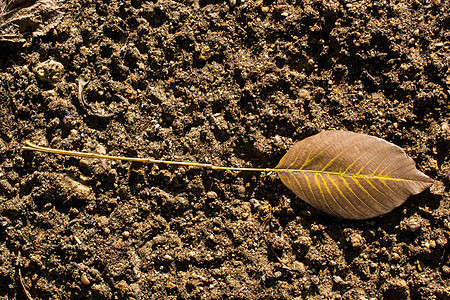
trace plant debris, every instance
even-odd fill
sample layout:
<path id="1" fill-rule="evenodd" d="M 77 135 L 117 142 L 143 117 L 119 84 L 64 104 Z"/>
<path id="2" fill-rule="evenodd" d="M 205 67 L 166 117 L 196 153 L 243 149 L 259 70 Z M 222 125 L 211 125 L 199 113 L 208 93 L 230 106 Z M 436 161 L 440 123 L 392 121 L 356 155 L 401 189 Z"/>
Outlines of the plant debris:
<path id="1" fill-rule="evenodd" d="M 25 41 L 27 37 L 41 36 L 45 34 L 60 23 L 64 15 L 64 2 L 59 0 L 42 0 L 38 1 L 24 0 L 0 0 L 0 42 L 4 41 L 9 42 L 20 43 Z"/>

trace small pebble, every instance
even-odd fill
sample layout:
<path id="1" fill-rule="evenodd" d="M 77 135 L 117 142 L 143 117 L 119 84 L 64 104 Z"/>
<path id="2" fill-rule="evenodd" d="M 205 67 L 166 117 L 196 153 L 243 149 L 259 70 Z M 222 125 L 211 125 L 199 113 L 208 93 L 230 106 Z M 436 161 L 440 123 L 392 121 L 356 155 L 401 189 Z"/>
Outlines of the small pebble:
<path id="1" fill-rule="evenodd" d="M 208 191 L 206 195 L 208 199 L 216 199 L 217 197 L 217 193 L 213 191 Z"/>
<path id="2" fill-rule="evenodd" d="M 81 199 L 85 199 L 89 197 L 92 193 L 92 191 L 90 187 L 78 181 L 73 179 L 66 175 L 61 175 L 58 179 L 62 185 L 70 191 L 72 191 L 77 197 Z"/>
<path id="3" fill-rule="evenodd" d="M 170 261 L 174 260 L 173 259 L 173 257 L 167 254 L 165 256 L 164 254 L 164 259 Z"/>
<path id="4" fill-rule="evenodd" d="M 260 201 L 254 198 L 251 198 L 249 201 L 251 205 L 252 210 L 256 211 L 257 210 L 259 209 L 261 205 Z"/>
<path id="5" fill-rule="evenodd" d="M 333 276 L 333 281 L 337 284 L 342 284 L 344 282 L 342 278 L 339 276 Z"/>
<path id="6" fill-rule="evenodd" d="M 407 221 L 407 224 L 409 231 L 414 232 L 418 231 L 421 227 L 420 220 L 416 218 L 412 218 Z"/>
<path id="7" fill-rule="evenodd" d="M 353 233 L 349 236 L 348 240 L 352 245 L 355 248 L 359 248 L 363 246 L 365 242 L 364 236 L 363 238 L 359 233 Z"/>
<path id="8" fill-rule="evenodd" d="M 85 285 L 90 285 L 90 281 L 85 274 L 82 274 L 80 278 L 82 284 Z"/>
<path id="9" fill-rule="evenodd" d="M 395 260 L 399 260 L 400 259 L 400 255 L 398 253 L 394 252 L 392 254 L 392 258 Z"/>
<path id="10" fill-rule="evenodd" d="M 306 271 L 306 270 L 305 266 L 303 262 L 300 262 L 296 260 L 296 261 L 293 262 L 292 267 L 293 269 L 298 271 L 300 274 L 304 274 Z"/>
<path id="11" fill-rule="evenodd" d="M 443 265 L 442 267 L 442 271 L 447 274 L 450 274 L 450 267 L 447 265 Z"/>
<path id="12" fill-rule="evenodd" d="M 39 79 L 40 80 L 47 83 L 51 85 L 54 85 L 62 80 L 65 70 L 64 71 L 64 66 L 60 63 L 51 59 L 48 60 L 40 63 L 33 69 L 33 70 L 36 75 Z"/>
<path id="13" fill-rule="evenodd" d="M 122 235 L 124 238 L 128 238 L 130 236 L 130 232 L 128 231 L 124 231 L 123 230 Z"/>

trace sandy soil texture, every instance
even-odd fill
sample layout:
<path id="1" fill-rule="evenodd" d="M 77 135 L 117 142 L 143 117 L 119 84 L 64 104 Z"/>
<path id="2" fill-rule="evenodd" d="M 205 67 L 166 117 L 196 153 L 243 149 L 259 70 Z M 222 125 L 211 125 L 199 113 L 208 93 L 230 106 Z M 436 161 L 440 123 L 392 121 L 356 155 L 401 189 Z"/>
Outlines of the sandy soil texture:
<path id="1" fill-rule="evenodd" d="M 450 299 L 450 104 L 450 2 L 442 0 L 381 1 L 211 0 L 96 1 L 69 0 L 61 23 L 44 35 L 26 38 L 24 43 L 0 42 L 0 299 Z M 401 146 L 416 162 L 419 170 L 436 180 L 436 184 L 385 216 L 363 221 L 338 220 L 313 209 L 287 189 L 274 174 L 237 172 L 66 157 L 21 150 L 23 140 L 62 149 L 208 163 L 225 166 L 274 167 L 294 142 L 327 129 L 339 129 L 374 135 Z"/>

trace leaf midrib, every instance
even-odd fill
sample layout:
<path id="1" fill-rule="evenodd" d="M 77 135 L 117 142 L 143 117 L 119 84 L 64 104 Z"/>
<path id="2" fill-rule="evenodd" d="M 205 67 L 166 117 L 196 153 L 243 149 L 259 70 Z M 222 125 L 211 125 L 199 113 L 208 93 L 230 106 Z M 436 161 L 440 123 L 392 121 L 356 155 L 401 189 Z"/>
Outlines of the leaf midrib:
<path id="1" fill-rule="evenodd" d="M 291 173 L 301 173 L 306 174 L 304 173 L 319 174 L 323 174 L 339 176 L 355 178 L 370 179 L 387 180 L 412 182 L 410 181 L 417 182 L 427 182 L 429 181 L 422 180 L 402 178 L 383 175 L 365 174 L 346 173 L 333 171 L 329 171 L 301 169 L 275 169 L 276 172 Z"/>

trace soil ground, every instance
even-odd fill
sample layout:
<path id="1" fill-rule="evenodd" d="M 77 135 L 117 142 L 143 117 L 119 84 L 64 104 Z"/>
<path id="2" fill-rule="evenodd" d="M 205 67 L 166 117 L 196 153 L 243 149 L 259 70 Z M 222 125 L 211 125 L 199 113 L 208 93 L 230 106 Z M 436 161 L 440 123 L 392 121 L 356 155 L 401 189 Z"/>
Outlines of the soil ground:
<path id="1" fill-rule="evenodd" d="M 429 299 L 450 299 L 450 128 L 449 107 L 450 85 L 450 3 L 438 0 L 390 1 L 203 0 L 107 1 L 70 0 L 62 23 L 45 35 L 29 39 L 23 44 L 0 44 L 0 299 Z M 435 185 L 384 216 L 364 221 L 338 220 L 313 209 L 282 185 L 275 175 L 84 159 L 21 151 L 24 139 L 61 149 L 209 163 L 224 166 L 274 167 L 294 142 L 327 129 L 349 130 L 374 135 L 401 146 L 416 162 L 419 169 L 437 181 Z M 84 99 L 79 97 L 80 77 L 87 82 L 83 89 Z M 50 71 L 38 77 L 39 70 Z"/>

